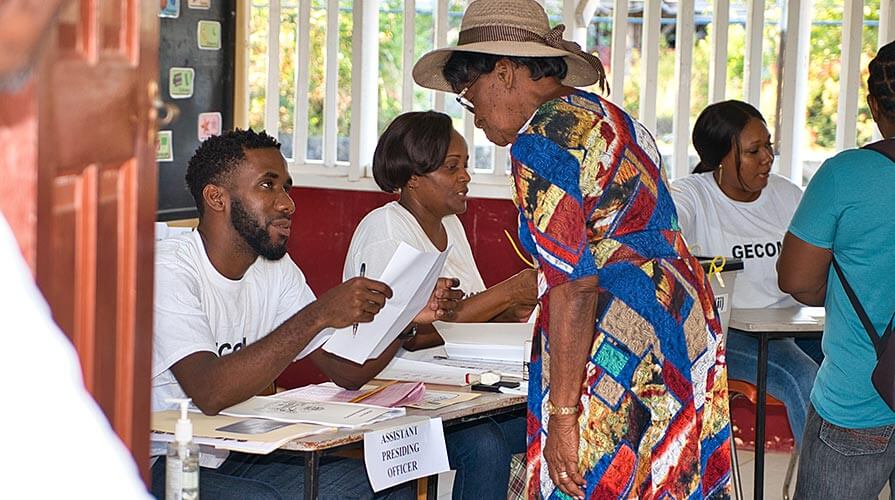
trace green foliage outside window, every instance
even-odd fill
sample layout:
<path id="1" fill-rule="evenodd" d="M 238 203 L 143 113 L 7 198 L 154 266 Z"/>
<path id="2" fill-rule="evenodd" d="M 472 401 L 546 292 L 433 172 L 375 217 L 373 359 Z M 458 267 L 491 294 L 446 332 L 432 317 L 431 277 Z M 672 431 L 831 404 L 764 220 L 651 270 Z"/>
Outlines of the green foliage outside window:
<path id="1" fill-rule="evenodd" d="M 807 157 L 829 155 L 835 145 L 842 31 L 843 8 L 841 0 L 815 0 L 810 31 L 806 121 L 806 133 L 801 147 Z M 379 100 L 378 127 L 380 132 L 401 111 L 403 66 L 403 0 L 381 0 L 379 20 Z M 324 115 L 326 4 L 325 0 L 314 0 L 311 7 L 310 61 L 298 64 L 302 70 L 309 69 L 308 150 L 310 159 L 320 159 Z M 264 128 L 268 12 L 266 2 L 255 2 L 252 11 L 250 40 L 249 105 L 250 126 L 257 129 Z M 280 137 L 291 146 L 295 93 L 297 6 L 282 8 L 280 40 L 281 77 L 279 103 Z M 351 53 L 352 19 L 351 0 L 340 0 L 339 18 L 338 93 L 337 110 L 339 143 L 338 160 L 348 160 L 347 142 L 351 115 Z M 776 122 L 779 69 L 778 63 L 781 9 L 777 2 L 769 1 L 767 6 L 762 62 L 761 109 L 773 131 Z M 664 35 L 660 38 L 659 81 L 657 98 L 658 138 L 664 151 L 670 147 L 672 118 L 675 100 L 674 49 Z M 866 104 L 866 67 L 877 46 L 877 27 L 873 24 L 879 17 L 879 0 L 868 0 L 864 8 L 865 27 L 863 31 L 857 136 L 859 144 L 867 142 L 875 129 Z M 693 55 L 691 98 L 691 123 L 708 101 L 709 66 L 713 25 L 709 23 L 696 38 Z M 742 24 L 732 23 L 729 28 L 727 98 L 742 98 L 746 31 Z M 624 107 L 636 116 L 639 108 L 641 61 L 640 48 L 635 46 L 627 52 L 625 89 L 612 89 L 624 93 Z M 432 49 L 434 37 L 433 2 L 418 1 L 415 23 L 415 58 Z M 605 58 L 609 52 L 608 47 L 596 47 L 597 40 L 606 43 L 611 39 L 611 25 L 604 22 L 590 27 L 589 48 Z M 455 43 L 457 27 L 465 4 L 463 0 L 450 0 L 449 43 Z M 429 109 L 432 93 L 414 86 L 413 109 Z M 561 23 L 557 10 L 560 2 L 551 0 L 548 4 L 552 24 Z M 628 33 L 639 41 L 640 24 L 629 24 Z M 458 128 L 461 114 L 449 107 L 449 112 L 456 115 Z M 743 5 L 743 1 L 734 0 L 732 8 Z"/>

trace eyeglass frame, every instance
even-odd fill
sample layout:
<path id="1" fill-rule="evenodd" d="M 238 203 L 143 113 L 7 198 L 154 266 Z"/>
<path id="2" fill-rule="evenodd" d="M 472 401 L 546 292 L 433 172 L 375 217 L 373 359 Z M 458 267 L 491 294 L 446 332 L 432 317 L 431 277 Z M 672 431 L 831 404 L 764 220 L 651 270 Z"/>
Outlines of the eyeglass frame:
<path id="1" fill-rule="evenodd" d="M 475 113 L 475 107 L 472 102 L 465 98 L 465 95 L 476 82 L 482 74 L 480 73 L 471 80 L 466 85 L 458 94 L 455 98 L 456 102 L 470 113 L 474 115 Z"/>

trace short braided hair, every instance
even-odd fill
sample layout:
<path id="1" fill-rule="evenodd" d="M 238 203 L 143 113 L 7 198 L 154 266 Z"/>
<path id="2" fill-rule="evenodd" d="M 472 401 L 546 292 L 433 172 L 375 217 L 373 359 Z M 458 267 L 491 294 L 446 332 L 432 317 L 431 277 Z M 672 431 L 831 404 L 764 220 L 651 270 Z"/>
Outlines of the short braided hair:
<path id="1" fill-rule="evenodd" d="M 895 42 L 890 42 L 880 48 L 876 55 L 869 63 L 868 90 L 869 94 L 875 98 L 878 104 L 880 111 L 887 116 L 895 118 Z"/>
<path id="2" fill-rule="evenodd" d="M 206 185 L 211 184 L 221 185 L 229 181 L 229 175 L 239 163 L 245 160 L 245 150 L 254 149 L 274 148 L 279 149 L 281 144 L 275 139 L 264 132 L 256 132 L 251 129 L 246 130 L 236 129 L 207 139 L 200 145 L 188 163 L 185 179 L 188 187 L 195 201 L 200 217 L 204 211 L 203 197 L 202 193 Z"/>

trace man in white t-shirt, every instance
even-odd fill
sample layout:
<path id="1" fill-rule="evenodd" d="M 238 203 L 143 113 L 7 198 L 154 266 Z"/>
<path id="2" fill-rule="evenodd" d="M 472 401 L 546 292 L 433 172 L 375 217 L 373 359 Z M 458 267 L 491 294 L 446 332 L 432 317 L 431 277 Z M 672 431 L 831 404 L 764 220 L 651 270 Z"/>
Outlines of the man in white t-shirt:
<path id="1" fill-rule="evenodd" d="M 154 310 L 155 328 L 152 369 L 152 410 L 173 408 L 166 398 L 189 397 L 205 414 L 214 414 L 265 390 L 293 360 L 308 355 L 333 381 L 345 387 L 357 388 L 383 369 L 403 340 L 397 339 L 380 358 L 358 365 L 318 349 L 327 338 L 323 330 L 371 321 L 392 293 L 386 284 L 358 276 L 335 287 L 316 300 L 301 271 L 285 253 L 295 206 L 288 193 L 292 183 L 277 141 L 264 133 L 237 130 L 207 139 L 189 162 L 186 179 L 199 211 L 198 229 L 157 243 Z M 224 461 L 208 458 L 199 476 L 203 498 L 292 498 L 303 494 L 302 464 L 296 455 L 276 453 L 264 457 L 232 453 Z M 320 470 L 320 496 L 346 498 L 374 496 L 360 461 L 336 459 L 324 462 Z M 435 296 L 419 319 L 449 318 L 462 292 L 451 289 L 452 281 L 440 280 Z M 161 495 L 164 489 L 164 459 L 153 464 L 153 493 Z M 377 496 L 410 497 L 410 487 L 395 487 Z"/>

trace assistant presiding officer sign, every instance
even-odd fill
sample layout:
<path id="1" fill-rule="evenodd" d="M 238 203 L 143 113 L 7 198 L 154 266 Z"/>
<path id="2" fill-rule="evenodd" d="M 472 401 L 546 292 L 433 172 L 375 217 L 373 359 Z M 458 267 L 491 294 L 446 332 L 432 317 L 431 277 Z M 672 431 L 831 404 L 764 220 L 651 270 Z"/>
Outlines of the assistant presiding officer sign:
<path id="1" fill-rule="evenodd" d="M 420 419 L 384 429 L 365 433 L 364 438 L 364 455 L 367 473 L 374 491 L 378 492 L 392 486 L 422 477 L 430 476 L 449 470 L 448 461 L 441 418 L 418 417 Z"/>

